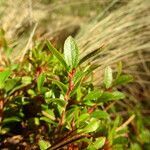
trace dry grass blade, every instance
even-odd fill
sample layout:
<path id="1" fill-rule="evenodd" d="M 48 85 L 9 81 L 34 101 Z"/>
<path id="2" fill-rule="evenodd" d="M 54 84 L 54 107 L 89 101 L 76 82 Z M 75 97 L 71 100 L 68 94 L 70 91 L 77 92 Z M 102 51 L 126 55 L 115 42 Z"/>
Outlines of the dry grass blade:
<path id="1" fill-rule="evenodd" d="M 32 43 L 32 39 L 33 37 L 38 24 L 36 23 L 33 29 L 33 31 L 32 31 L 27 43 L 23 51 L 22 52 L 21 56 L 19 57 L 20 61 L 23 61 L 25 55 L 30 47 L 30 46 Z"/>
<path id="2" fill-rule="evenodd" d="M 149 60 L 150 38 L 150 14 L 148 13 L 150 9 L 150 5 L 149 0 L 141 1 L 143 0 L 133 0 L 128 2 L 128 4 L 107 15 L 95 23 L 95 20 L 93 20 L 93 24 L 91 23 L 88 25 L 84 26 L 84 33 L 82 29 L 82 36 L 77 36 L 77 41 L 82 52 L 81 51 L 82 58 L 93 51 L 101 49 L 98 55 L 93 56 L 90 60 L 90 63 L 99 64 L 99 68 L 95 72 L 96 83 L 99 83 L 99 76 L 101 71 L 104 67 L 108 65 L 112 65 L 119 61 L 123 61 L 125 65 L 123 66 L 131 72 L 146 72 L 147 74 L 150 72 L 148 64 L 150 60 Z M 149 80 L 148 76 L 142 79 L 142 75 L 138 82 L 149 84 L 148 80 Z M 103 49 L 100 48 L 103 44 Z M 138 77 L 134 74 L 136 79 Z"/>

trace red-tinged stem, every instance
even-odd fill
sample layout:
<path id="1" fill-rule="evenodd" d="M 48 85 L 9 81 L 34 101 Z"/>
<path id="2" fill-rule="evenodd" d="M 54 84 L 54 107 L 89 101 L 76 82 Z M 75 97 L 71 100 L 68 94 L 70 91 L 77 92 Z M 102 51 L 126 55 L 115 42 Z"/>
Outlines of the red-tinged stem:
<path id="1" fill-rule="evenodd" d="M 95 105 L 88 109 L 88 113 L 91 114 L 97 107 L 96 103 Z"/>
<path id="2" fill-rule="evenodd" d="M 70 94 L 74 87 L 73 78 L 75 74 L 76 70 L 77 69 L 73 69 L 68 73 L 69 85 L 69 86 L 65 96 L 65 100 L 68 101 L 69 99 Z"/>
<path id="3" fill-rule="evenodd" d="M 74 87 L 73 78 L 75 74 L 76 70 L 77 69 L 72 69 L 68 74 L 69 84 L 68 89 L 65 95 L 64 99 L 67 101 L 70 99 L 70 94 Z M 64 120 L 65 116 L 65 110 L 67 106 L 68 105 L 66 105 L 63 112 L 62 111 L 62 115 L 61 118 L 59 122 L 59 126 L 60 126 L 58 131 L 60 131 L 61 128 L 64 123 L 65 118 Z"/>

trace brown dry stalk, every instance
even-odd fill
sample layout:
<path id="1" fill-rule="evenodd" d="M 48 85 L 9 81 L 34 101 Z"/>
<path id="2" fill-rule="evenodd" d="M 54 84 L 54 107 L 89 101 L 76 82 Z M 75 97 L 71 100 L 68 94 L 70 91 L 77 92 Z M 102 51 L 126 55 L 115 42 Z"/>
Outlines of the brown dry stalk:
<path id="1" fill-rule="evenodd" d="M 117 132 L 121 130 L 126 127 L 126 126 L 132 122 L 135 117 L 135 115 L 132 115 L 130 118 L 119 127 L 116 129 L 116 133 Z"/>
<path id="2" fill-rule="evenodd" d="M 65 146 L 74 142 L 82 138 L 89 137 L 89 135 L 87 134 L 82 133 L 84 134 L 80 134 L 74 135 L 74 136 L 67 139 L 66 140 L 59 143 L 49 148 L 48 150 L 55 150 Z"/>

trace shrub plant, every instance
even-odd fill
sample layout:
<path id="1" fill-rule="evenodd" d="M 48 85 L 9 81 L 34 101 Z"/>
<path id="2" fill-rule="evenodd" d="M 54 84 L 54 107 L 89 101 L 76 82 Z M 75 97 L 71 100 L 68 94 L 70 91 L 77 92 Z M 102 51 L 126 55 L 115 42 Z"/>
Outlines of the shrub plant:
<path id="1" fill-rule="evenodd" d="M 117 101 L 125 98 L 125 94 L 118 90 L 118 86 L 132 81 L 132 77 L 130 75 L 122 74 L 121 67 L 121 62 L 116 73 L 108 65 L 104 70 L 104 75 L 99 77 L 101 83 L 99 87 L 93 85 L 93 72 L 98 66 L 94 65 L 90 65 L 85 66 L 84 63 L 89 57 L 79 58 L 79 51 L 77 45 L 72 37 L 68 37 L 65 42 L 63 54 L 52 46 L 52 44 L 48 41 L 41 43 L 36 43 L 36 46 L 26 54 L 23 62 L 16 64 L 8 58 L 4 66 L 0 71 L 0 138 L 1 148 L 22 149 L 39 149 L 44 150 L 48 149 L 50 150 L 67 149 L 71 150 L 78 149 L 85 150 L 83 149 L 91 150 L 106 149 L 104 150 L 113 149 L 127 149 L 129 141 L 128 134 L 128 126 L 120 116 L 111 116 L 119 108 L 113 107 L 113 103 Z"/>

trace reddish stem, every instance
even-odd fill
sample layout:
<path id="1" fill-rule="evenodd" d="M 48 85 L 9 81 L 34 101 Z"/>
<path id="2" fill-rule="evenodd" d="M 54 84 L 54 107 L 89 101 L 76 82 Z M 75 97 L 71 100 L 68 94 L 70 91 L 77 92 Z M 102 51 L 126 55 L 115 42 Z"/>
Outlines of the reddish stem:
<path id="1" fill-rule="evenodd" d="M 91 114 L 97 107 L 96 103 L 95 105 L 88 109 L 88 113 Z"/>
<path id="2" fill-rule="evenodd" d="M 69 84 L 68 89 L 65 95 L 64 99 L 67 101 L 70 99 L 70 94 L 74 87 L 73 78 L 75 74 L 76 70 L 77 69 L 72 69 L 68 74 Z M 59 129 L 61 129 L 61 127 L 64 123 L 65 114 L 65 110 L 67 105 L 66 105 L 63 112 L 62 111 L 62 116 L 59 122 L 59 127 L 60 125 Z"/>
<path id="3" fill-rule="evenodd" d="M 69 96 L 74 87 L 73 78 L 75 74 L 76 70 L 74 69 L 72 69 L 71 72 L 68 73 L 69 82 L 69 86 L 65 96 L 65 100 L 68 101 L 69 100 Z"/>

